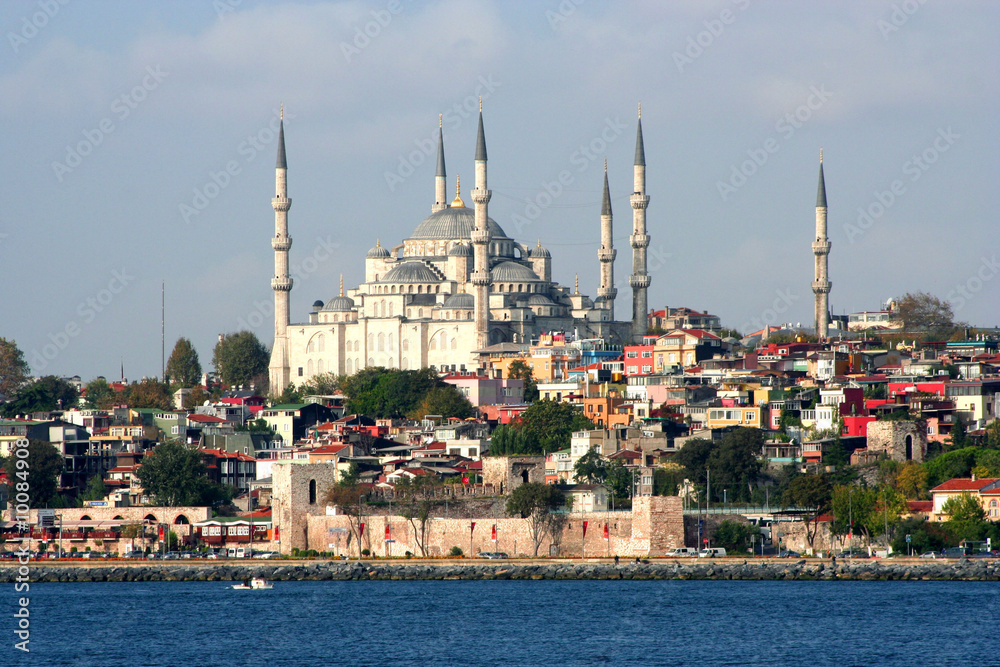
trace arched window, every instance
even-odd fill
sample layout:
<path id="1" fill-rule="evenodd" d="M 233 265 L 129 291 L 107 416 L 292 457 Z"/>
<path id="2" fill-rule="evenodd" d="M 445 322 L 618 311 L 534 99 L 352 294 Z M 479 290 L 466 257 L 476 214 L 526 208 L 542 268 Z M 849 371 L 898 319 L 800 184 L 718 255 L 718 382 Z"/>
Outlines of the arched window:
<path id="1" fill-rule="evenodd" d="M 354 344 L 354 350 L 355 352 L 359 351 L 359 349 L 360 341 L 355 341 Z"/>
<path id="2" fill-rule="evenodd" d="M 423 313 L 422 308 L 418 308 L 417 313 L 417 317 L 419 318 L 423 318 Z"/>
<path id="3" fill-rule="evenodd" d="M 312 359 L 309 359 L 307 363 L 307 375 L 310 376 L 314 375 L 314 363 Z"/>
<path id="4" fill-rule="evenodd" d="M 433 351 L 437 350 L 437 337 L 435 336 L 433 337 L 432 337 L 429 343 L 429 350 Z"/>
<path id="5" fill-rule="evenodd" d="M 369 367 L 373 367 L 375 366 L 374 359 L 373 357 L 369 357 L 367 366 L 368 365 Z"/>
<path id="6" fill-rule="evenodd" d="M 414 291 L 414 287 L 412 284 L 408 286 L 408 292 L 412 294 Z"/>
<path id="7" fill-rule="evenodd" d="M 156 516 L 152 514 L 148 514 L 144 517 L 143 522 L 149 524 L 158 522 L 158 520 Z"/>
<path id="8" fill-rule="evenodd" d="M 408 359 L 404 356 L 401 360 L 400 369 L 403 370 L 408 370 Z"/>
<path id="9" fill-rule="evenodd" d="M 307 353 L 311 353 L 315 351 L 315 348 L 314 339 L 310 339 L 308 343 L 307 342 L 307 347 L 306 351 Z"/>
<path id="10" fill-rule="evenodd" d="M 381 352 L 385 350 L 385 337 L 383 333 L 379 333 L 377 339 L 377 351 Z"/>
<path id="11" fill-rule="evenodd" d="M 317 496 L 317 487 L 315 478 L 309 481 L 309 504 L 316 504 Z"/>
<path id="12" fill-rule="evenodd" d="M 86 515 L 82 515 L 84 516 L 80 517 L 80 521 L 88 521 L 92 520 L 90 516 Z"/>
<path id="13" fill-rule="evenodd" d="M 907 435 L 905 439 L 905 456 L 906 460 L 911 460 L 913 455 L 913 435 Z"/>
<path id="14" fill-rule="evenodd" d="M 318 337 L 318 352 L 325 352 L 325 337 L 322 333 Z"/>
<path id="15" fill-rule="evenodd" d="M 440 334 L 440 346 L 442 350 L 448 349 L 447 348 L 447 339 L 446 335 L 444 331 L 443 330 Z"/>
<path id="16" fill-rule="evenodd" d="M 403 353 L 404 352 L 408 352 L 409 350 L 409 343 L 408 339 L 403 339 L 401 345 Z"/>
<path id="17" fill-rule="evenodd" d="M 370 351 L 374 350 L 374 334 L 370 333 L 368 334 L 367 343 L 367 349 Z"/>
<path id="18" fill-rule="evenodd" d="M 417 290 L 418 293 L 423 293 L 423 285 L 418 285 Z"/>
<path id="19" fill-rule="evenodd" d="M 393 303 L 389 301 L 388 308 L 388 316 L 391 317 L 393 316 Z"/>
<path id="20" fill-rule="evenodd" d="M 451 349 L 456 351 L 457 347 L 457 339 L 453 337 L 451 340 Z"/>
<path id="21" fill-rule="evenodd" d="M 394 294 L 397 292 L 397 287 L 398 286 L 394 285 L 392 286 L 391 287 L 391 293 Z"/>
<path id="22" fill-rule="evenodd" d="M 186 516 L 181 514 L 175 518 L 173 523 L 176 525 L 186 525 L 190 523 Z"/>
<path id="23" fill-rule="evenodd" d="M 338 322 L 339 320 L 339 315 L 335 315 L 337 314 L 333 315 L 333 322 Z M 346 320 L 346 315 L 345 317 L 345 322 Z"/>
<path id="24" fill-rule="evenodd" d="M 387 349 L 390 351 L 394 350 L 394 338 L 392 333 L 391 332 L 388 336 L 387 345 Z"/>
<path id="25" fill-rule="evenodd" d="M 324 363 L 325 362 L 321 359 L 317 361 L 316 374 L 320 374 L 324 373 L 325 368 Z"/>
<path id="26" fill-rule="evenodd" d="M 346 374 L 350 375 L 351 373 L 352 375 L 352 361 L 349 357 L 346 361 Z"/>

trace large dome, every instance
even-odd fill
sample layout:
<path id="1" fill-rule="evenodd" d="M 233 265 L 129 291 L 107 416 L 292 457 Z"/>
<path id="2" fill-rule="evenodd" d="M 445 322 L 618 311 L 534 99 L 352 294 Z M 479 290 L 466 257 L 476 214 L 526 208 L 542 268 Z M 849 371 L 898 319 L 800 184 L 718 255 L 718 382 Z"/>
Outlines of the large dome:
<path id="1" fill-rule="evenodd" d="M 444 302 L 443 308 L 464 309 L 469 309 L 474 308 L 475 304 L 473 295 L 466 293 L 460 293 L 449 296 Z"/>
<path id="2" fill-rule="evenodd" d="M 493 282 L 522 282 L 539 281 L 538 277 L 532 270 L 525 266 L 511 261 L 505 261 L 496 265 L 491 271 L 491 277 Z"/>
<path id="3" fill-rule="evenodd" d="M 354 300 L 349 297 L 343 296 L 336 296 L 329 300 L 321 310 L 338 312 L 351 311 L 355 306 Z"/>
<path id="4" fill-rule="evenodd" d="M 463 207 L 450 207 L 436 212 L 424 219 L 411 234 L 410 239 L 421 240 L 450 240 L 471 239 L 471 233 L 474 228 L 475 222 L 474 209 Z M 504 231 L 492 218 L 488 218 L 488 226 L 493 238 L 509 239 Z"/>
<path id="5" fill-rule="evenodd" d="M 407 283 L 428 282 L 433 283 L 440 282 L 441 278 L 434 273 L 426 264 L 416 261 L 407 261 L 393 268 L 384 275 L 380 281 L 384 283 Z"/>

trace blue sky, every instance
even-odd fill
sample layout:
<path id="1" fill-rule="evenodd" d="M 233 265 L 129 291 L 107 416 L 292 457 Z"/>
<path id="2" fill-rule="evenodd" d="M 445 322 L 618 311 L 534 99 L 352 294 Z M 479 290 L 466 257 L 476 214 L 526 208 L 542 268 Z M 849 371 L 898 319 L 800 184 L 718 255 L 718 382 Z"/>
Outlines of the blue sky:
<path id="1" fill-rule="evenodd" d="M 311 302 L 336 295 L 340 273 L 349 287 L 363 280 L 363 256 L 376 240 L 395 246 L 431 211 L 434 161 L 425 154 L 443 113 L 449 179 L 461 174 L 466 201 L 473 174 L 475 97 L 482 93 L 490 159 L 491 217 L 522 242 L 542 241 L 554 254 L 554 278 L 569 286 L 579 272 L 581 291 L 596 293 L 602 163 L 607 157 L 615 220 L 619 317 L 630 313 L 630 189 L 637 102 L 642 102 L 649 193 L 650 307 L 685 306 L 708 310 L 738 329 L 773 320 L 809 323 L 812 316 L 812 243 L 818 154 L 824 149 L 829 204 L 831 308 L 838 313 L 870 308 L 907 291 L 927 291 L 952 301 L 958 319 L 985 326 L 1000 326 L 996 192 L 998 173 L 998 4 L 990 2 L 766 2 L 739 0 L 606 3 L 589 1 L 269 2 L 138 3 L 33 1 L 0 3 L 0 113 L 6 132 L 0 184 L 4 204 L 0 218 L 0 336 L 15 339 L 38 374 L 117 375 L 121 361 L 130 379 L 160 372 L 160 285 L 165 280 L 167 354 L 179 335 L 191 338 L 208 368 L 216 335 L 248 327 L 271 343 L 274 115 L 285 104 L 293 265 L 292 321 L 305 320 Z M 570 184 L 549 198 L 560 172 L 569 172 Z"/>

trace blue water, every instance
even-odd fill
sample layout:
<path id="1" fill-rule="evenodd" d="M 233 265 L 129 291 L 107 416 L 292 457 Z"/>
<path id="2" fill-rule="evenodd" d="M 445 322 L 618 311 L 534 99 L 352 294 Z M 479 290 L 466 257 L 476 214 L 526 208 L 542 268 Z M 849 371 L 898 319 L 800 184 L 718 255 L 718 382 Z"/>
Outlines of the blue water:
<path id="1" fill-rule="evenodd" d="M 1000 665 L 997 629 L 1000 587 L 995 583 L 937 582 L 506 581 L 396 582 L 277 582 L 271 591 L 232 591 L 222 582 L 152 583 L 31 584 L 31 654 L 13 650 L 11 613 L 18 597 L 8 585 L 2 609 L 5 620 L 0 665 L 42 665 L 84 667 L 115 667 L 248 665 L 253 667 L 363 665 L 724 665 L 894 666 Z"/>

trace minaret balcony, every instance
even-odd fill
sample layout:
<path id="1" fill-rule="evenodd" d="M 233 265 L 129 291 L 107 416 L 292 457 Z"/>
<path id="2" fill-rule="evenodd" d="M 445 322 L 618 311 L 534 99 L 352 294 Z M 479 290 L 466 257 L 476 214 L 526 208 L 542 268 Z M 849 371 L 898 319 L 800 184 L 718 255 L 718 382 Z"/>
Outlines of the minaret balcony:
<path id="1" fill-rule="evenodd" d="M 815 294 L 827 294 L 831 291 L 832 283 L 826 279 L 821 281 L 812 281 L 812 289 Z"/>
<path id="2" fill-rule="evenodd" d="M 478 205 L 487 205 L 491 199 L 492 194 L 492 190 L 481 190 L 477 188 L 472 191 L 472 198 L 474 203 Z"/>
<path id="3" fill-rule="evenodd" d="M 812 249 L 815 255 L 824 255 L 829 254 L 832 245 L 830 241 L 819 240 L 812 243 Z"/>
<path id="4" fill-rule="evenodd" d="M 284 197 L 276 197 L 272 199 L 272 205 L 273 209 L 277 212 L 287 212 L 290 208 L 292 201 L 290 198 Z"/>
<path id="5" fill-rule="evenodd" d="M 631 275 L 629 278 L 629 283 L 631 287 L 636 288 L 647 288 L 650 284 L 650 276 L 646 275 Z"/>
<path id="6" fill-rule="evenodd" d="M 633 193 L 630 197 L 630 203 L 633 209 L 639 210 L 640 209 L 646 209 L 650 199 L 648 195 L 637 193 Z"/>
<path id="7" fill-rule="evenodd" d="M 471 281 L 474 285 L 481 286 L 489 285 L 491 277 L 489 271 L 478 270 L 474 270 L 471 277 Z"/>
<path id="8" fill-rule="evenodd" d="M 284 291 L 286 292 L 291 290 L 293 285 L 293 279 L 290 277 L 276 277 L 271 279 L 271 286 L 274 291 Z"/>
<path id="9" fill-rule="evenodd" d="M 618 291 L 616 288 L 598 288 L 598 296 L 606 299 L 607 300 L 613 300 L 616 298 Z"/>
<path id="10" fill-rule="evenodd" d="M 288 251 L 292 245 L 292 241 L 291 237 L 284 236 L 286 237 L 276 237 L 272 238 L 271 242 L 272 246 L 275 251 Z"/>
<path id="11" fill-rule="evenodd" d="M 630 241 L 631 247 L 636 248 L 644 248 L 648 247 L 650 240 L 650 236 L 646 234 L 632 234 L 630 237 Z"/>
<path id="12" fill-rule="evenodd" d="M 490 240 L 490 234 L 489 230 L 479 230 L 477 229 L 472 231 L 470 235 L 471 239 L 474 244 L 488 244 Z"/>
<path id="13" fill-rule="evenodd" d="M 614 249 L 606 249 L 602 248 L 598 250 L 598 257 L 600 262 L 612 262 L 616 259 L 617 251 Z"/>

